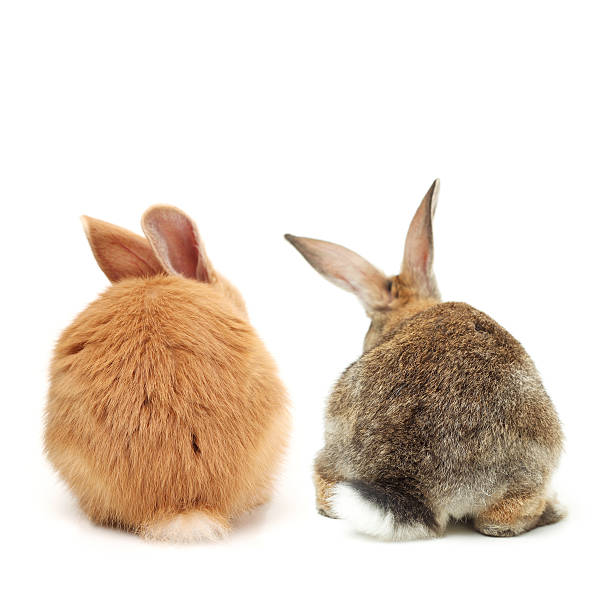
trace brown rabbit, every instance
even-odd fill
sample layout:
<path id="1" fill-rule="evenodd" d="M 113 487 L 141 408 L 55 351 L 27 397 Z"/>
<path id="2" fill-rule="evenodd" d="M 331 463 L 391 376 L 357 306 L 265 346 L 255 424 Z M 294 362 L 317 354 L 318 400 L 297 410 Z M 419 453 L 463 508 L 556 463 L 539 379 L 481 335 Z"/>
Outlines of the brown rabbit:
<path id="1" fill-rule="evenodd" d="M 126 230 L 98 220 L 83 217 L 84 228 L 96 260 L 113 285 L 76 318 L 59 338 L 51 366 L 51 378 L 46 415 L 45 447 L 48 458 L 73 491 L 86 514 L 97 524 L 121 527 L 155 539 L 185 541 L 218 538 L 227 532 L 232 518 L 268 500 L 274 476 L 286 444 L 289 426 L 286 396 L 272 359 L 249 323 L 244 303 L 238 291 L 211 267 L 194 223 L 180 209 L 156 205 L 143 214 L 142 225 L 147 240 Z"/>
<path id="2" fill-rule="evenodd" d="M 317 271 L 334 283 L 358 295 L 371 321 L 362 356 L 344 371 L 331 394 L 326 411 L 325 445 L 314 462 L 318 510 L 326 516 L 347 519 L 358 531 L 388 539 L 404 539 L 441 535 L 450 519 L 472 518 L 477 531 L 494 536 L 512 536 L 561 519 L 563 514 L 548 492 L 549 479 L 557 464 L 563 444 L 559 420 L 534 365 L 518 341 L 488 316 L 465 303 L 441 303 L 433 269 L 432 219 L 438 195 L 438 181 L 434 182 L 420 205 L 409 227 L 400 275 L 387 277 L 353 251 L 332 243 L 289 235 L 285 236 Z"/>

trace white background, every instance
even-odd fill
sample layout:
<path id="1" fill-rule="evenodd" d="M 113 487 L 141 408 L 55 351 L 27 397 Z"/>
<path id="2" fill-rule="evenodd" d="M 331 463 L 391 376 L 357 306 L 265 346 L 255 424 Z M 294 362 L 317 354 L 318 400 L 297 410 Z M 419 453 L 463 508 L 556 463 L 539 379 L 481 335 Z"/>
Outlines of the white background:
<path id="1" fill-rule="evenodd" d="M 3 2 L 0 9 L 0 203 L 2 214 L 2 440 L 4 609 L 399 609 L 526 610 L 564 608 L 601 609 L 609 605 L 610 405 L 610 170 L 611 164 L 610 19 L 608 2 L 254 2 L 107 2 Z M 180 206 L 196 219 L 212 262 L 243 291 L 254 324 L 276 358 L 291 396 L 294 425 L 292 444 L 274 503 L 246 519 L 224 543 L 186 546 L 151 544 L 126 534 L 95 527 L 83 517 L 40 453 L 49 353 L 60 331 L 108 284 L 91 255 L 77 218 L 84 213 L 137 231 L 142 210 L 157 201 Z M 524 344 L 538 366 L 563 422 L 568 442 L 555 485 L 570 512 L 567 521 L 512 539 L 492 539 L 458 526 L 439 540 L 388 544 L 355 535 L 342 523 L 315 514 L 310 476 L 312 459 L 322 440 L 324 399 L 339 372 L 358 356 L 367 321 L 357 301 L 320 278 L 281 237 L 287 232 L 337 241 L 359 252 L 390 274 L 398 271 L 405 232 L 420 198 L 438 175 L 443 182 L 435 225 L 436 271 L 444 299 L 465 300 L 492 315 Z"/>

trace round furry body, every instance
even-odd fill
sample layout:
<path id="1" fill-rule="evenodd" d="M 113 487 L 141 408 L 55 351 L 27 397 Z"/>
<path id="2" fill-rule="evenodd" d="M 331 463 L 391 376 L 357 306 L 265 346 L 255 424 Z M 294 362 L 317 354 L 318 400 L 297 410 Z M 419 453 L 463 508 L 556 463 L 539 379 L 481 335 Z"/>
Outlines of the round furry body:
<path id="1" fill-rule="evenodd" d="M 286 238 L 323 277 L 358 297 L 371 321 L 364 343 L 364 354 L 343 373 L 329 399 L 326 417 L 325 446 L 315 461 L 315 482 L 318 509 L 324 515 L 347 519 L 358 531 L 389 539 L 414 538 L 441 534 L 449 518 L 473 518 L 475 527 L 484 534 L 496 536 L 517 535 L 532 528 L 559 520 L 564 514 L 547 492 L 550 477 L 561 453 L 562 435 L 558 418 L 532 361 L 517 340 L 488 316 L 464 303 L 442 302 L 433 270 L 433 216 L 437 205 L 439 181 L 435 180 L 419 205 L 407 233 L 400 273 L 389 277 L 353 251 L 335 243 L 287 234 Z"/>
<path id="2" fill-rule="evenodd" d="M 440 534 L 449 518 L 481 518 L 493 510 L 498 514 L 489 518 L 490 532 L 506 524 L 508 533 L 493 533 L 489 535 L 511 535 L 537 525 L 546 510 L 549 518 L 558 511 L 547 497 L 547 486 L 562 449 L 562 435 L 558 418 L 531 359 L 516 340 L 490 317 L 464 303 L 438 303 L 400 321 L 343 373 L 331 395 L 326 414 L 325 446 L 316 460 L 317 478 L 327 483 L 329 492 L 320 508 L 325 514 L 352 519 L 366 532 L 390 538 Z M 329 482 L 342 485 L 329 488 Z"/>
<path id="3" fill-rule="evenodd" d="M 60 336 L 51 365 L 51 378 L 46 417 L 45 446 L 49 459 L 74 493 L 84 511 L 96 523 L 119 526 L 161 539 L 195 539 L 221 536 L 234 516 L 267 500 L 287 440 L 289 424 L 285 393 L 271 358 L 235 300 L 228 299 L 228 284 L 206 283 L 177 276 L 157 275 L 145 278 L 128 278 L 113 285 L 85 310 Z"/>

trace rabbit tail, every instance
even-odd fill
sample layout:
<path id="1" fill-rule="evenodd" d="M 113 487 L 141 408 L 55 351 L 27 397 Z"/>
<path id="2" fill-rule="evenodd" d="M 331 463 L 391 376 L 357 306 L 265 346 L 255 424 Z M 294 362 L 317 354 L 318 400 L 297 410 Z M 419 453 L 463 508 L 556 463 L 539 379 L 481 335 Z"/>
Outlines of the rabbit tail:
<path id="1" fill-rule="evenodd" d="M 433 537 L 440 533 L 440 526 L 433 511 L 421 495 L 403 479 L 394 481 L 390 480 L 374 482 L 366 482 L 362 480 L 343 481 L 335 485 L 330 500 L 331 509 L 337 518 L 347 520 L 356 531 L 387 540 L 406 540 Z"/>

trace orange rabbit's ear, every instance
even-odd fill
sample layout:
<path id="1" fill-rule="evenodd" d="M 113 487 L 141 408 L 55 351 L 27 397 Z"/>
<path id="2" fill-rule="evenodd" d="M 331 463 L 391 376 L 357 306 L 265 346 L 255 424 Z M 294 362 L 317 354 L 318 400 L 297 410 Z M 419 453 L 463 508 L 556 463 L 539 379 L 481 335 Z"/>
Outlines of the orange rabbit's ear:
<path id="1" fill-rule="evenodd" d="M 157 205 L 150 208 L 144 213 L 141 223 L 144 232 L 158 260 L 167 273 L 210 283 L 216 280 L 215 272 L 207 257 L 195 223 L 182 211 L 174 207 L 163 205 Z"/>
<path id="2" fill-rule="evenodd" d="M 400 279 L 405 285 L 424 297 L 435 297 L 439 295 L 435 278 L 432 270 L 433 256 L 433 240 L 432 221 L 437 203 L 439 188 L 439 179 L 436 179 L 424 197 L 411 222 L 406 239 Z"/>
<path id="3" fill-rule="evenodd" d="M 81 219 L 84 230 L 97 263 L 110 281 L 114 283 L 129 277 L 146 277 L 164 273 L 163 269 L 146 239 L 125 229 L 103 221 L 82 215 Z"/>

